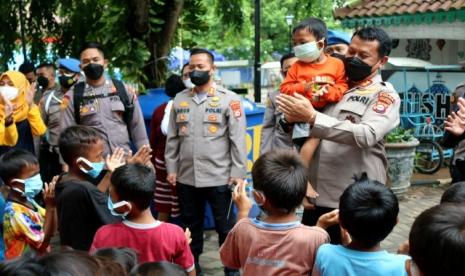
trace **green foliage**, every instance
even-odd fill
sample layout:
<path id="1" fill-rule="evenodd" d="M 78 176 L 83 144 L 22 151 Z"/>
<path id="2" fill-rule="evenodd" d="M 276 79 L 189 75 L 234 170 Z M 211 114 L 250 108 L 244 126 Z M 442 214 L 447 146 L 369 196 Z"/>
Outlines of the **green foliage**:
<path id="1" fill-rule="evenodd" d="M 254 1 L 247 1 L 237 0 L 232 2 L 242 3 L 240 7 L 227 9 L 230 18 L 241 17 L 244 19 L 242 28 L 233 27 L 218 20 L 218 9 L 208 9 L 206 14 L 199 20 L 204 20 L 204 24 L 196 24 L 207 28 L 193 28 L 183 23 L 178 27 L 178 37 L 177 44 L 186 48 L 197 46 L 216 50 L 224 55 L 229 59 L 245 59 L 252 60 L 254 52 Z M 339 23 L 334 20 L 332 14 L 333 8 L 342 6 L 345 1 L 315 0 L 311 1 L 305 0 L 270 0 L 266 1 L 261 1 L 261 62 L 275 60 L 273 53 L 283 54 L 289 52 L 290 31 L 285 19 L 285 15 L 294 15 L 293 26 L 302 20 L 311 16 L 323 18 L 329 28 L 340 28 Z M 220 1 L 223 7 L 221 11 L 225 12 L 225 8 L 231 0 L 226 1 Z M 203 0 L 210 7 L 217 1 L 213 0 Z M 185 16 L 188 14 L 183 14 L 181 23 L 191 21 Z"/>
<path id="2" fill-rule="evenodd" d="M 19 18 L 24 18 L 24 31 L 28 58 L 37 63 L 54 61 L 60 57 L 69 56 L 78 57 L 80 47 L 86 41 L 96 41 L 102 43 L 105 50 L 105 55 L 109 60 L 111 74 L 116 67 L 122 70 L 124 80 L 152 86 L 159 85 L 165 76 L 167 51 L 172 47 L 178 45 L 184 48 L 203 47 L 216 50 L 230 59 L 253 59 L 254 35 L 254 1 L 250 0 L 43 0 L 39 1 L 27 0 L 0 1 L 0 17 L 3 21 L 0 25 L 0 65 L 5 65 L 12 60 L 13 52 L 21 48 L 20 23 Z M 285 20 L 285 15 L 295 15 L 294 24 L 309 16 L 321 16 L 331 28 L 339 24 L 332 19 L 333 5 L 342 5 L 342 1 L 316 0 L 261 0 L 261 61 L 273 60 L 274 53 L 285 53 L 289 51 L 289 28 Z M 54 40 L 54 43 L 46 43 L 45 38 Z M 176 14 L 176 8 L 182 8 L 180 14 Z"/>
<path id="3" fill-rule="evenodd" d="M 391 143 L 395 143 L 410 142 L 416 139 L 413 135 L 413 129 L 405 129 L 401 127 L 397 127 L 389 133 L 386 137 L 386 142 Z"/>

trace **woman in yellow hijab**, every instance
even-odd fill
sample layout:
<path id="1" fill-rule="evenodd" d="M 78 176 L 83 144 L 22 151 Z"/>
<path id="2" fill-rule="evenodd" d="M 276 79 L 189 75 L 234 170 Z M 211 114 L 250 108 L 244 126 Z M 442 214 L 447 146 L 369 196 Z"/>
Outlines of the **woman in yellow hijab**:
<path id="1" fill-rule="evenodd" d="M 0 154 L 4 152 L 12 147 L 25 149 L 34 153 L 34 147 L 33 136 L 39 136 L 45 134 L 46 127 L 42 119 L 38 106 L 34 104 L 33 99 L 35 88 L 31 87 L 28 81 L 24 75 L 17 71 L 7 71 L 0 76 L 0 146 Z"/>

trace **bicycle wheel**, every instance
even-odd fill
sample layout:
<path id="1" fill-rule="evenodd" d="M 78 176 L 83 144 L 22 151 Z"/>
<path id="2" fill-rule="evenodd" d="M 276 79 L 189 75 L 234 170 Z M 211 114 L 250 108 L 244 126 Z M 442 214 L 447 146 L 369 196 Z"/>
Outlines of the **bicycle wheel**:
<path id="1" fill-rule="evenodd" d="M 437 142 L 431 141 L 421 141 L 416 149 L 415 162 L 415 168 L 421 173 L 428 174 L 432 174 L 438 171 L 442 166 L 444 160 L 444 156 L 442 148 Z"/>

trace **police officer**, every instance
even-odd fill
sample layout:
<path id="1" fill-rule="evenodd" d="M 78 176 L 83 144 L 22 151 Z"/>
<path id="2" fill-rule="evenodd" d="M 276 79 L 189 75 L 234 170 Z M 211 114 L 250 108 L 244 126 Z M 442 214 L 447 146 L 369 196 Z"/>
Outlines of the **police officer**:
<path id="1" fill-rule="evenodd" d="M 62 167 L 60 164 L 58 144 L 58 139 L 60 132 L 60 128 L 61 106 L 63 98 L 70 88 L 73 85 L 79 80 L 80 76 L 79 60 L 71 58 L 58 59 L 59 81 L 60 85 L 59 87 L 55 85 L 55 89 L 47 89 L 43 95 L 39 105 L 44 123 L 47 125 L 47 132 L 41 139 L 39 160 L 40 162 L 41 175 L 44 181 L 49 182 L 52 180 L 53 176 L 60 174 L 62 171 Z"/>
<path id="2" fill-rule="evenodd" d="M 346 54 L 348 50 L 350 42 L 350 37 L 347 33 L 339 31 L 332 30 L 328 30 L 328 33 L 327 44 L 325 48 L 325 53 L 334 57 L 341 58 L 343 58 Z"/>
<path id="3" fill-rule="evenodd" d="M 190 230 L 192 234 L 191 249 L 195 259 L 197 274 L 200 275 L 199 257 L 203 250 L 203 226 L 206 201 L 210 204 L 215 221 L 215 227 L 219 237 L 219 245 L 223 243 L 235 220 L 234 215 L 228 213 L 231 196 L 228 184 L 241 183 L 246 175 L 246 120 L 240 97 L 233 92 L 213 83 L 213 75 L 216 68 L 213 62 L 213 56 L 209 51 L 202 49 L 192 49 L 189 64 L 190 79 L 195 86 L 193 89 L 187 89 L 176 95 L 170 116 L 165 153 L 165 159 L 168 175 L 167 180 L 172 186 L 176 184 L 181 213 L 181 220 Z M 230 275 L 235 275 L 236 271 L 225 268 L 225 274 Z"/>
<path id="4" fill-rule="evenodd" d="M 465 136 L 460 134 L 454 133 L 451 128 L 448 128 L 446 122 L 446 126 L 443 141 L 443 146 L 447 148 L 454 148 L 454 153 L 451 165 L 450 166 L 450 172 L 452 179 L 452 183 L 456 183 L 458 182 L 465 181 Z M 456 113 L 459 109 L 457 103 L 459 98 L 464 98 L 465 94 L 465 83 L 460 83 L 455 89 L 452 98 L 452 110 Z M 448 119 L 448 121 L 452 119 Z"/>
<path id="5" fill-rule="evenodd" d="M 391 40 L 382 29 L 369 27 L 355 32 L 345 59 L 345 67 L 351 89 L 347 91 L 340 102 L 330 105 L 322 112 L 316 111 L 306 99 L 298 95 L 291 97 L 280 95 L 277 101 L 285 116 L 292 121 L 309 122 L 312 127 L 311 136 L 323 139 L 309 168 L 310 174 L 310 182 L 319 195 L 316 199 L 315 210 L 305 210 L 302 222 L 308 225 L 314 225 L 320 215 L 328 212 L 338 207 L 340 195 L 352 181 L 352 177 L 363 172 L 367 172 L 369 178 L 386 183 L 387 161 L 383 142 L 384 136 L 399 124 L 399 112 L 400 100 L 399 96 L 390 84 L 382 81 L 378 71 L 382 65 L 386 63 L 392 47 Z M 328 229 L 332 242 L 340 243 L 339 226 Z"/>
<path id="6" fill-rule="evenodd" d="M 107 61 L 104 57 L 103 50 L 99 44 L 95 43 L 87 43 L 80 52 L 80 69 L 84 71 L 85 77 L 85 83 L 79 83 L 66 93 L 63 99 L 62 110 L 62 115 L 60 125 L 61 130 L 73 125 L 78 124 L 94 127 L 104 138 L 105 142 L 105 154 L 110 154 L 118 147 L 122 147 L 127 151 L 131 151 L 131 141 L 138 149 L 145 145 L 149 145 L 143 115 L 137 97 L 134 93 L 127 91 L 126 87 L 120 82 L 110 80 L 105 77 L 104 72 L 107 66 Z"/>
<path id="7" fill-rule="evenodd" d="M 268 151 L 279 149 L 293 149 L 292 136 L 292 132 L 288 132 L 284 131 L 279 122 L 282 113 L 276 107 L 276 96 L 280 94 L 280 91 L 275 91 L 268 94 L 266 103 L 266 107 L 262 127 L 260 149 L 260 154 L 263 154 Z M 284 78 L 286 77 L 287 71 L 297 59 L 294 53 L 290 53 L 282 56 L 280 62 L 281 68 L 281 72 Z"/>

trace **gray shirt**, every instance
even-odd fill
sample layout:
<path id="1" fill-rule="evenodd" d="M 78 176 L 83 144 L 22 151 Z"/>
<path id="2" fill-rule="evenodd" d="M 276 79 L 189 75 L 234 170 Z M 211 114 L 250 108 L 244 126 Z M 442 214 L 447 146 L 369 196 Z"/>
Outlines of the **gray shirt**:
<path id="1" fill-rule="evenodd" d="M 325 108 L 324 113 L 318 112 L 310 136 L 322 139 L 314 158 L 310 165 L 310 182 L 319 194 L 316 202 L 317 206 L 334 208 L 338 207 L 340 195 L 353 181 L 353 176 L 366 172 L 369 178 L 386 184 L 387 159 L 385 154 L 384 137 L 399 124 L 399 114 L 400 100 L 399 96 L 390 83 L 383 82 L 378 74 L 370 81 L 361 86 L 355 87 L 346 92 L 340 102 L 329 105 Z"/>
<path id="2" fill-rule="evenodd" d="M 170 115 L 165 152 L 165 162 L 168 173 L 177 173 L 177 182 L 197 187 L 208 187 L 224 185 L 228 183 L 230 177 L 241 178 L 246 178 L 246 120 L 240 97 L 233 92 L 218 86 L 209 90 L 205 97 L 199 97 L 191 90 L 186 90 L 176 95 Z"/>
<path id="3" fill-rule="evenodd" d="M 93 127 L 100 133 L 104 140 L 105 150 L 105 154 L 110 154 L 118 147 L 122 147 L 127 151 L 131 150 L 131 140 L 138 149 L 144 145 L 149 144 L 143 116 L 137 96 L 128 91 L 128 96 L 134 105 L 134 112 L 129 127 L 131 131 L 131 137 L 129 137 L 128 128 L 123 118 L 125 108 L 118 95 L 100 98 L 95 99 L 83 102 L 80 111 L 80 124 Z M 76 124 L 74 112 L 74 103 L 73 101 L 74 89 L 70 89 L 65 95 L 60 124 L 61 130 Z M 116 92 L 116 89 L 110 80 L 106 80 L 102 86 L 96 87 L 92 87 L 86 83 L 84 92 L 84 96 L 98 95 L 112 93 Z"/>
<path id="4" fill-rule="evenodd" d="M 264 115 L 261 135 L 260 150 L 260 154 L 264 154 L 268 151 L 279 149 L 294 149 L 292 141 L 292 132 L 286 133 L 279 124 L 279 120 L 282 114 L 277 108 L 276 103 L 276 97 L 279 95 L 280 91 L 274 91 L 276 92 L 269 93 L 267 98 L 265 114 Z"/>
<path id="5" fill-rule="evenodd" d="M 41 112 L 42 117 L 44 122 L 47 127 L 47 131 L 45 135 L 45 140 L 52 146 L 58 146 L 58 140 L 60 133 L 61 106 L 64 95 L 59 87 L 55 87 L 45 91 L 39 105 Z"/>

